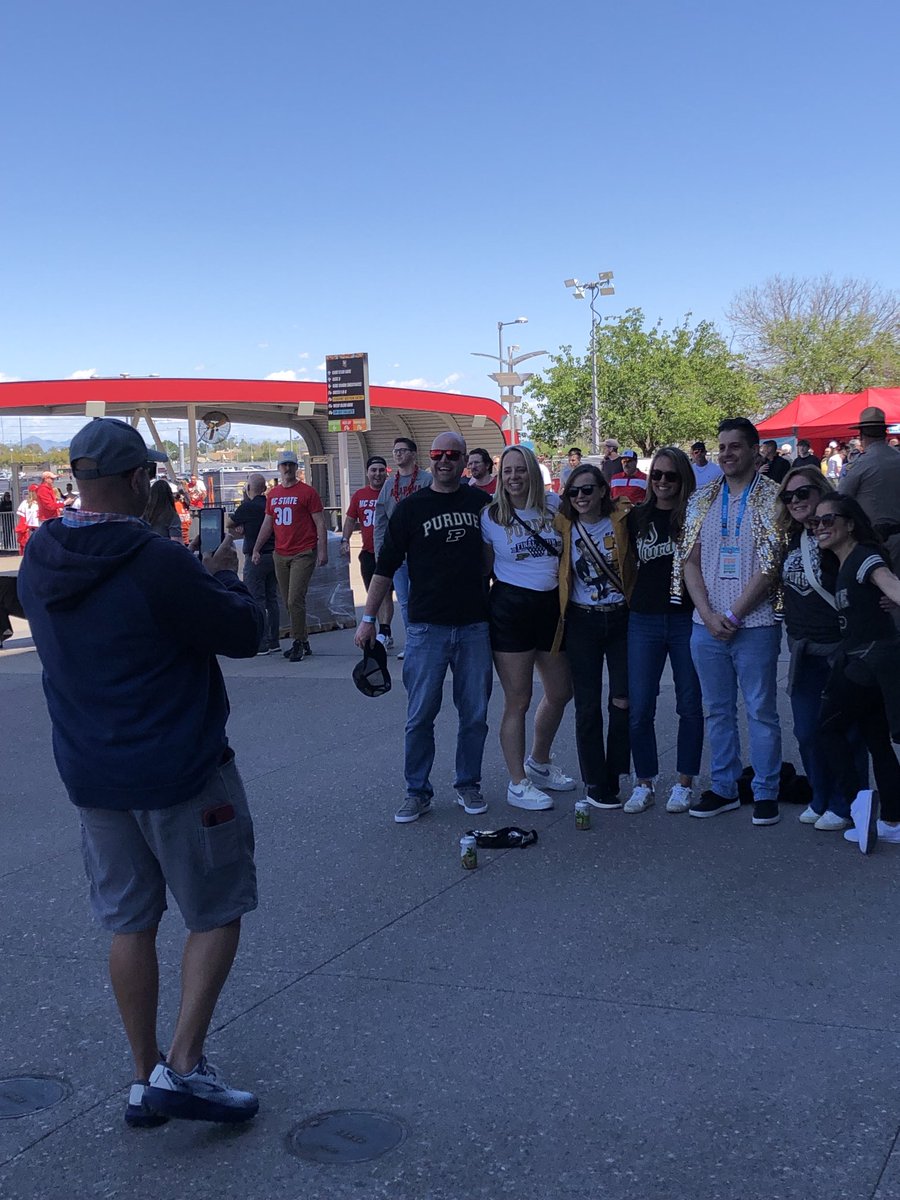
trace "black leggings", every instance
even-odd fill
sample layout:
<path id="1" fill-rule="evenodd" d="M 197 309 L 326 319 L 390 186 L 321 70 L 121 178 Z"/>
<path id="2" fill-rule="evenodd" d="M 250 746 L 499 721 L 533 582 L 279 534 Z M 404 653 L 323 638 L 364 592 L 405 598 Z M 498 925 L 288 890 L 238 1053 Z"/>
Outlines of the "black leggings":
<path id="1" fill-rule="evenodd" d="M 628 772 L 630 764 L 629 711 L 613 704 L 613 698 L 626 698 L 628 694 L 627 653 L 628 612 L 624 607 L 607 613 L 600 610 L 590 613 L 570 605 L 566 615 L 565 649 L 569 660 L 573 684 L 576 721 L 576 743 L 583 782 L 597 792 L 597 798 L 612 799 L 619 791 L 619 776 Z M 602 690 L 604 659 L 607 667 L 609 687 L 608 729 L 605 750 Z"/>
<path id="2" fill-rule="evenodd" d="M 865 686 L 848 679 L 839 661 L 833 670 L 824 693 L 820 715 L 820 726 L 829 764 L 841 791 L 848 803 L 855 797 L 858 785 L 854 747 L 848 736 L 850 729 L 856 727 L 871 757 L 874 776 L 880 799 L 882 819 L 891 823 L 900 822 L 900 765 L 894 752 L 882 691 L 876 686 Z"/>

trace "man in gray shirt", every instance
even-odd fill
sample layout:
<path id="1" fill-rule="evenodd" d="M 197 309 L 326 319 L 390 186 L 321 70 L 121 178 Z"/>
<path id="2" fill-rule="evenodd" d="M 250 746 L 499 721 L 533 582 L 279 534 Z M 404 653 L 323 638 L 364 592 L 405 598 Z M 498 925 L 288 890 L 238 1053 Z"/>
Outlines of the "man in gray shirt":
<path id="1" fill-rule="evenodd" d="M 900 561 L 897 556 L 900 549 L 900 456 L 886 443 L 887 429 L 884 411 L 876 407 L 868 407 L 860 415 L 859 429 L 862 452 L 852 463 L 848 463 L 838 485 L 840 493 L 856 499 L 886 543 L 895 562 Z"/>

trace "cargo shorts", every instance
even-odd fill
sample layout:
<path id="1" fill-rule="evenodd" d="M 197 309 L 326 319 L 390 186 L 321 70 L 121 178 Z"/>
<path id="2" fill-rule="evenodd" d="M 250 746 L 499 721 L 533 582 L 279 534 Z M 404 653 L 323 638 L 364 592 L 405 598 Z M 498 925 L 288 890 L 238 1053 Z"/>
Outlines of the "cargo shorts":
<path id="1" fill-rule="evenodd" d="M 190 932 L 204 932 L 227 925 L 258 906 L 253 824 L 242 782 L 233 758 L 219 766 L 199 793 L 185 802 L 161 809 L 135 810 L 79 808 L 83 854 L 93 913 L 103 928 L 115 933 L 134 933 L 156 928 L 167 906 L 166 891 L 168 887 Z"/>

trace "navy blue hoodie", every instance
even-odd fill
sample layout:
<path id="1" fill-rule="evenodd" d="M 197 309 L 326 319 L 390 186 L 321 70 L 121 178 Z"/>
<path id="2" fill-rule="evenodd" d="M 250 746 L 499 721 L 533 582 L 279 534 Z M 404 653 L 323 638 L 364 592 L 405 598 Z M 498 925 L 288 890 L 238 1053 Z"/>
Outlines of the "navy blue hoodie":
<path id="1" fill-rule="evenodd" d="M 43 684 L 53 728 L 53 746 L 57 767 L 71 799 L 77 806 L 116 809 L 162 808 L 185 801 L 202 789 L 228 750 L 225 726 L 230 706 L 216 655 L 247 658 L 255 654 L 262 636 L 262 618 L 248 591 L 233 572 L 210 574 L 186 548 L 153 532 L 148 526 L 128 521 L 73 528 L 56 518 L 42 525 L 30 538 L 18 577 L 18 590 L 43 667 Z"/>

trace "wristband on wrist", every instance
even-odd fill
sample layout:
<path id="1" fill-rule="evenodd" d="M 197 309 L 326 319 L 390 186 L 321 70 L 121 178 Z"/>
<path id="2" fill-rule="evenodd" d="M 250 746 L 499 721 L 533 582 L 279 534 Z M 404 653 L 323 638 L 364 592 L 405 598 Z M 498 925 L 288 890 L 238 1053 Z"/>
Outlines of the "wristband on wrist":
<path id="1" fill-rule="evenodd" d="M 364 614 L 362 618 L 362 622 L 368 624 L 375 625 L 377 617 Z"/>
<path id="2" fill-rule="evenodd" d="M 743 621 L 734 614 L 731 610 L 727 610 L 724 614 L 727 620 L 739 629 L 743 626 Z"/>

